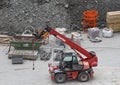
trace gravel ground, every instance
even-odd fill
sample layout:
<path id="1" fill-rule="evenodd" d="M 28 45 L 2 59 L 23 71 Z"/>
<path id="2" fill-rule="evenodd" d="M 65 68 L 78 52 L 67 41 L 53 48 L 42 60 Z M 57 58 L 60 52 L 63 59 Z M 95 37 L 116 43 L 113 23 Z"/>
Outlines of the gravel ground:
<path id="1" fill-rule="evenodd" d="M 46 24 L 46 23 L 51 25 L 51 26 L 56 28 L 59 27 L 64 27 L 70 30 L 80 30 L 81 26 L 81 21 L 83 18 L 83 12 L 86 10 L 92 9 L 94 10 L 98 10 L 99 14 L 98 23 L 97 23 L 100 28 L 105 27 L 106 25 L 106 12 L 111 11 L 120 11 L 120 0 L 0 0 L 0 31 L 6 31 L 10 34 L 23 32 L 26 28 L 31 28 L 37 29 L 42 27 L 43 28 Z"/>
<path id="2" fill-rule="evenodd" d="M 81 42 L 82 47 L 86 48 L 88 50 L 94 50 L 96 53 L 99 59 L 99 63 L 97 68 L 96 66 L 94 69 L 94 78 L 87 82 L 82 83 L 75 80 L 71 81 L 67 81 L 66 83 L 60 85 L 75 85 L 73 84 L 80 85 L 120 85 L 120 65 L 120 57 L 119 59 L 120 51 L 120 33 L 115 33 L 113 38 L 102 38 L 102 42 L 97 43 L 93 43 L 89 41 L 89 39 L 85 36 L 87 35 L 83 35 L 83 39 Z M 12 65 L 11 61 L 12 60 L 8 59 L 8 55 L 6 54 L 8 50 L 8 46 L 6 46 L 0 45 L 0 81 L 0 85 L 55 85 L 57 84 L 53 81 L 51 81 L 48 71 L 48 62 L 50 61 L 40 61 L 39 59 L 34 62 L 35 64 L 35 70 L 32 70 L 33 61 L 25 60 L 24 59 L 24 64 L 22 64 Z"/>

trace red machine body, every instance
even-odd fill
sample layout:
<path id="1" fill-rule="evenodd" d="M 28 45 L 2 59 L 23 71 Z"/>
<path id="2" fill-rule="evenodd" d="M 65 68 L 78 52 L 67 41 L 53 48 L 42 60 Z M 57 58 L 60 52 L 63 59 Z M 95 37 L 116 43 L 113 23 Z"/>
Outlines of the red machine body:
<path id="1" fill-rule="evenodd" d="M 52 35 L 53 35 L 57 38 L 61 40 L 72 48 L 78 55 L 77 55 L 80 59 L 81 60 L 77 61 L 77 57 L 75 55 L 71 56 L 72 53 L 65 54 L 62 56 L 66 55 L 66 56 L 62 58 L 60 62 L 55 64 L 56 63 L 50 63 L 48 64 L 49 68 L 50 76 L 51 74 L 51 79 L 56 81 L 58 83 L 62 83 L 66 81 L 66 80 L 77 79 L 80 81 L 85 82 L 89 80 L 89 79 L 93 77 L 93 72 L 94 74 L 92 67 L 93 67 L 97 66 L 98 60 L 97 56 L 96 56 L 95 52 L 91 51 L 92 52 L 89 52 L 77 44 L 73 42 L 73 41 L 56 31 L 52 28 L 48 27 L 46 28 L 44 28 L 46 29 L 42 31 L 40 35 L 36 35 L 35 33 L 36 38 L 43 38 L 43 35 L 47 32 L 48 32 Z M 84 56 L 81 56 L 81 54 L 85 56 L 87 57 L 85 58 L 82 57 Z M 63 63 L 67 63 L 67 65 L 65 64 Z"/>
<path id="2" fill-rule="evenodd" d="M 80 46 L 72 41 L 70 39 L 59 33 L 53 29 L 50 30 L 50 34 L 51 34 L 63 41 L 65 43 L 69 45 L 72 49 L 76 51 L 81 59 L 81 61 L 85 61 L 89 63 L 90 67 L 94 67 L 97 66 L 98 60 L 95 54 L 93 55 L 91 55 L 91 53 L 84 49 Z M 86 58 L 84 58 L 80 55 L 82 54 L 86 56 Z"/>

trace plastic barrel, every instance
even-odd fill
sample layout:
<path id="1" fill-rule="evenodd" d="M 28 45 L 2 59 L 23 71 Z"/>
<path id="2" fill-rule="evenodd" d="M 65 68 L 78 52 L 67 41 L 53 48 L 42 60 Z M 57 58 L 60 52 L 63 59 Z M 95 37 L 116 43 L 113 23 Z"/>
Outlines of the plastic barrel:
<path id="1" fill-rule="evenodd" d="M 97 23 L 98 13 L 98 11 L 94 10 L 86 10 L 88 11 L 84 11 L 83 16 L 84 14 L 84 20 L 89 24 L 87 25 L 91 28 L 92 27 L 96 27 Z"/>

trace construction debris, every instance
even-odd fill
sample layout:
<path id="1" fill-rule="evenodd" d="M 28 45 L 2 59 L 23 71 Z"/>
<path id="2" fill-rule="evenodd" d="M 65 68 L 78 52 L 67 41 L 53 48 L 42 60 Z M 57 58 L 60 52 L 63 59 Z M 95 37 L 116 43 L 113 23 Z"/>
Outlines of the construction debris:
<path id="1" fill-rule="evenodd" d="M 52 57 L 54 61 L 60 61 L 62 59 L 62 55 L 65 50 L 66 49 L 62 46 L 57 46 L 53 48 L 52 47 L 51 57 Z"/>
<path id="2" fill-rule="evenodd" d="M 42 45 L 39 49 L 38 56 L 39 54 L 40 60 L 45 60 L 45 61 L 50 59 L 51 55 L 51 49 L 53 49 L 49 47 L 51 46 Z"/>
<path id="3" fill-rule="evenodd" d="M 93 28 L 89 28 L 88 31 L 88 37 L 90 40 L 90 41 L 94 42 L 98 42 L 103 41 L 101 39 L 100 32 L 99 28 L 95 27 Z"/>
<path id="4" fill-rule="evenodd" d="M 107 38 L 111 38 L 113 35 L 113 30 L 112 29 L 104 28 L 102 31 L 102 33 L 103 37 Z"/>
<path id="5" fill-rule="evenodd" d="M 80 33 L 76 32 L 72 32 L 71 35 L 71 39 L 76 43 L 79 45 L 81 45 L 82 35 Z"/>
<path id="6" fill-rule="evenodd" d="M 61 34 L 65 35 L 66 28 L 55 28 L 55 30 Z M 55 37 L 56 44 L 59 46 L 64 46 L 65 47 L 64 41 L 63 43 L 60 39 L 59 39 Z"/>

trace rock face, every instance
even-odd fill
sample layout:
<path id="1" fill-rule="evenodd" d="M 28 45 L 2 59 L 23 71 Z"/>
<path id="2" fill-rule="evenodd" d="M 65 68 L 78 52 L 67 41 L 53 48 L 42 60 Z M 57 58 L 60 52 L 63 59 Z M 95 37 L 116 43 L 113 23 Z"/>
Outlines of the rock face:
<path id="1" fill-rule="evenodd" d="M 0 31 L 6 31 L 12 34 L 13 33 L 20 33 L 24 31 L 26 29 L 30 28 L 36 29 L 40 28 L 44 28 L 46 24 L 47 24 L 53 27 L 64 27 L 70 30 L 77 30 L 81 28 L 81 24 L 80 23 L 83 17 L 83 12 L 86 10 L 91 9 L 98 10 L 99 14 L 98 22 L 98 26 L 102 27 L 106 26 L 106 12 L 109 11 L 115 11 L 120 10 L 120 0 L 0 0 Z"/>

